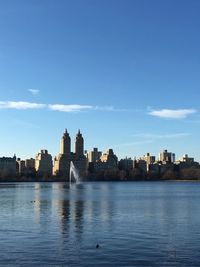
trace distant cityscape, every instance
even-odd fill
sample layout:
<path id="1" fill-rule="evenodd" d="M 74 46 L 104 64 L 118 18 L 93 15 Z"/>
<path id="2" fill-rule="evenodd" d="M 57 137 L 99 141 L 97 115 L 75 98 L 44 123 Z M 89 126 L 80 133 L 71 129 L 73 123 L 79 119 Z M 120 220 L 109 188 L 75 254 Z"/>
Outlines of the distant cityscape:
<path id="1" fill-rule="evenodd" d="M 138 158 L 125 158 L 119 160 L 111 147 L 107 152 L 100 152 L 97 147 L 92 149 L 94 150 L 88 151 L 84 150 L 84 139 L 79 129 L 75 138 L 74 147 L 74 152 L 71 151 L 71 139 L 69 134 L 66 129 L 60 140 L 60 147 L 59 154 L 54 157 L 54 158 L 49 154 L 47 149 L 43 149 L 33 158 L 23 160 L 15 156 L 11 157 L 0 157 L 0 177 L 1 181 L 69 181 L 70 169 L 70 164 L 72 161 L 79 175 L 83 181 L 113 181 L 152 180 L 187 179 L 192 180 L 200 179 L 200 164 L 186 154 L 181 158 L 176 161 L 175 152 L 170 152 L 166 149 L 160 152 L 157 160 L 156 157 L 148 153 Z"/>

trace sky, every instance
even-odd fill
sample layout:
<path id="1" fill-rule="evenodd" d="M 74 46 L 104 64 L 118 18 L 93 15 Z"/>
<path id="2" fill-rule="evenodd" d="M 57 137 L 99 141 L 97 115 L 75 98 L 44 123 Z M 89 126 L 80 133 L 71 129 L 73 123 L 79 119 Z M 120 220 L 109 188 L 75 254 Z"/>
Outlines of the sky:
<path id="1" fill-rule="evenodd" d="M 79 128 L 82 132 L 85 142 L 85 151 L 97 147 L 101 152 L 112 148 L 119 158 L 130 157 L 139 157 L 147 153 L 157 156 L 159 152 L 165 149 L 175 153 L 177 158 L 185 154 L 194 157 L 196 161 L 200 161 L 199 139 L 200 133 L 200 33 L 200 0 L 171 0 L 165 1 L 153 0 L 30 0 L 0 0 L 0 116 L 1 120 L 0 141 L 0 156 L 13 156 L 14 153 L 22 159 L 33 157 L 42 149 L 46 149 L 54 156 L 58 154 L 60 139 L 66 127 L 70 134 L 72 142 L 72 152 L 74 148 L 74 140 Z"/>

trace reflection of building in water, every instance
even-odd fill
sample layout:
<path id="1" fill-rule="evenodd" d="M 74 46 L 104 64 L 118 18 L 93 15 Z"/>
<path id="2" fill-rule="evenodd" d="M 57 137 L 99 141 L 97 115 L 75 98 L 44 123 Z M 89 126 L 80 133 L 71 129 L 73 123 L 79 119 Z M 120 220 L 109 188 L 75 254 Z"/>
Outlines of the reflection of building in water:
<path id="1" fill-rule="evenodd" d="M 0 173 L 1 177 L 6 177 L 10 175 L 15 175 L 16 173 L 16 157 L 14 154 L 14 157 L 10 158 L 12 157 L 1 157 L 0 160 Z"/>
<path id="2" fill-rule="evenodd" d="M 67 232 L 70 236 L 70 239 L 73 240 L 73 238 L 80 241 L 83 230 L 84 220 L 83 222 L 84 216 L 84 201 L 79 200 L 75 201 L 72 199 L 68 199 L 64 200 L 62 197 L 62 200 L 57 200 L 54 204 L 54 212 L 56 212 L 55 216 L 56 216 L 59 221 L 60 225 L 61 232 L 65 237 Z"/>
<path id="3" fill-rule="evenodd" d="M 65 198 L 63 194 L 62 196 L 61 190 L 60 193 L 59 191 L 60 199 L 54 199 L 52 202 L 52 207 L 53 217 L 57 222 L 59 224 L 58 228 L 60 231 L 61 235 L 65 236 L 64 237 L 68 236 L 68 235 L 70 231 L 71 213 L 71 204 L 70 200 L 66 199 L 63 198 Z"/>
<path id="4" fill-rule="evenodd" d="M 76 229 L 77 230 L 75 230 L 77 234 L 78 234 L 82 233 L 83 225 L 84 208 L 84 201 L 82 200 L 77 200 L 75 203 L 74 217 L 75 221 L 74 221 Z"/>
<path id="5" fill-rule="evenodd" d="M 58 176 L 59 177 L 65 177 L 69 178 L 70 170 L 70 162 L 72 161 L 77 169 L 81 177 L 84 177 L 86 173 L 87 163 L 86 156 L 85 158 L 84 151 L 84 140 L 79 130 L 76 136 L 75 143 L 75 153 L 71 152 L 71 139 L 66 129 L 65 132 L 62 137 L 61 139 L 60 146 L 60 153 L 54 159 L 53 174 Z"/>
<path id="6" fill-rule="evenodd" d="M 41 193 L 41 184 L 37 183 L 35 183 L 34 186 L 34 194 L 35 192 L 34 199 L 33 198 L 32 202 L 34 206 L 35 218 L 36 216 L 37 222 L 40 220 L 40 201 L 41 195 L 40 197 Z"/>
<path id="7" fill-rule="evenodd" d="M 46 223 L 48 222 L 47 217 L 51 216 L 52 212 L 52 199 L 54 199 L 52 195 L 52 184 L 36 183 L 34 185 L 34 194 L 32 199 L 31 202 L 33 204 L 34 210 L 37 220 L 37 222 L 42 222 Z M 48 193 L 48 194 L 46 193 L 47 191 Z"/>

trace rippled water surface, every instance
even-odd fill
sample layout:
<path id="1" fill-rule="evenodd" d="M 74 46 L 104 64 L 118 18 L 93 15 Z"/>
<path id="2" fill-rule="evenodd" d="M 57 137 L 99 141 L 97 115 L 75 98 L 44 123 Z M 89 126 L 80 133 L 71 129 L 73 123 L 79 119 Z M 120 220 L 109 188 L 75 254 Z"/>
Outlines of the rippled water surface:
<path id="1" fill-rule="evenodd" d="M 65 183 L 26 183 L 0 184 L 0 266 L 146 266 L 200 266 L 200 183 L 192 182 L 143 182 L 119 183 L 85 183 L 74 185 L 70 188 Z M 95 247 L 99 243 L 99 248 Z"/>

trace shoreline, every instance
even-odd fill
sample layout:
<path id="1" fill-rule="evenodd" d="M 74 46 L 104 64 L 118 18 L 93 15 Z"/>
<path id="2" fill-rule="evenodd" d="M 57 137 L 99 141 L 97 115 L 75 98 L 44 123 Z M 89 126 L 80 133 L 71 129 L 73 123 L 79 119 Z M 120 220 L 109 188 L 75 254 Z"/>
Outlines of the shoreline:
<path id="1" fill-rule="evenodd" d="M 96 183 L 100 182 L 109 183 L 113 182 L 118 183 L 128 183 L 146 182 L 184 182 L 200 182 L 200 179 L 174 179 L 176 180 L 170 179 L 156 179 L 152 180 L 146 179 L 140 179 L 142 180 L 136 179 L 138 180 L 95 180 L 85 180 L 80 182 L 83 183 L 89 183 L 87 182 Z M 0 184 L 9 183 L 65 183 L 69 184 L 69 182 L 65 180 L 17 180 L 12 179 L 8 180 L 4 180 L 0 181 Z"/>

